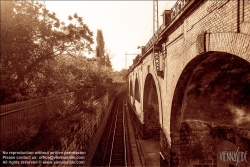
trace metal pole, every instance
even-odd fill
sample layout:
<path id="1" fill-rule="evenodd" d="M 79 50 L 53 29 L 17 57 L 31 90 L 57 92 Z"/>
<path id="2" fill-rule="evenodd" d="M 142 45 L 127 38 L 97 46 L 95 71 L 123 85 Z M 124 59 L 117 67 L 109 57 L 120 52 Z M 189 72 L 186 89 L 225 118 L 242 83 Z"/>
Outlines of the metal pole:
<path id="1" fill-rule="evenodd" d="M 125 69 L 127 69 L 127 52 L 125 52 Z"/>

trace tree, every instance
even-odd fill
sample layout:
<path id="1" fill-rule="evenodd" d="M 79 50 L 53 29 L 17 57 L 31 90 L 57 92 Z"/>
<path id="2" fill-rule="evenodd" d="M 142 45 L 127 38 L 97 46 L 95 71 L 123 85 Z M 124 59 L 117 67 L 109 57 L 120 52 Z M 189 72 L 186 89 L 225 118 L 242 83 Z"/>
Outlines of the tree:
<path id="1" fill-rule="evenodd" d="M 126 81 L 127 76 L 126 78 L 126 76 L 128 72 L 128 70 L 126 69 L 122 69 L 119 73 L 123 80 Z"/>
<path id="2" fill-rule="evenodd" d="M 104 51 L 105 47 L 105 44 L 103 36 L 102 30 L 98 29 L 97 31 L 96 44 L 96 56 L 99 66 L 100 66 L 104 65 L 105 59 L 105 49 Z"/>
<path id="3" fill-rule="evenodd" d="M 112 70 L 112 65 L 110 59 L 114 56 L 111 52 L 110 49 L 106 48 L 105 51 L 105 65 L 108 69 Z"/>
<path id="4" fill-rule="evenodd" d="M 105 59 L 105 65 L 107 68 L 112 69 L 112 65 L 110 59 L 109 54 L 106 54 Z"/>
<path id="5" fill-rule="evenodd" d="M 5 101 L 14 102 L 16 96 L 27 97 L 32 91 L 37 90 L 39 86 L 33 83 L 39 83 L 39 79 L 46 78 L 54 70 L 49 68 L 48 64 L 52 62 L 54 58 L 60 55 L 65 54 L 73 55 L 74 54 L 80 54 L 83 52 L 92 52 L 91 45 L 93 42 L 93 34 L 89 29 L 87 25 L 83 23 L 83 19 L 76 14 L 68 17 L 71 23 L 67 26 L 57 18 L 55 13 L 51 13 L 46 9 L 44 5 L 38 2 L 23 0 L 25 1 L 1 1 L 1 79 L 1 91 L 0 89 L 1 102 Z"/>

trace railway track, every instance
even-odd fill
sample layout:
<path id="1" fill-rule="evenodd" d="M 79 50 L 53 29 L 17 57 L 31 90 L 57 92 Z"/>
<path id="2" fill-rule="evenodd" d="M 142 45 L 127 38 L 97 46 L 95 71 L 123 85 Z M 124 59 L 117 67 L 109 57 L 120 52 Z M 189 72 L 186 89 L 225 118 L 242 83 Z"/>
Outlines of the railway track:
<path id="1" fill-rule="evenodd" d="M 102 162 L 102 166 L 128 166 L 128 147 L 126 127 L 126 120 L 124 103 L 125 101 L 125 94 L 120 94 L 117 98 L 116 102 L 113 107 L 113 111 L 111 113 L 110 118 L 108 124 L 104 133 L 108 134 L 106 147 L 104 153 Z"/>

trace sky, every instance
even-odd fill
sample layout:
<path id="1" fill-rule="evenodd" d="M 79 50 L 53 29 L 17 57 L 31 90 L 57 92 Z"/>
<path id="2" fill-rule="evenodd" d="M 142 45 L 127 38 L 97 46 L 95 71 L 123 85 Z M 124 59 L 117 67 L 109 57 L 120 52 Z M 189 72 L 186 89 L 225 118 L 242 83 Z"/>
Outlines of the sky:
<path id="1" fill-rule="evenodd" d="M 125 53 L 130 54 L 138 54 L 142 51 L 136 47 L 141 46 L 145 46 L 152 36 L 153 34 L 153 1 L 146 0 L 148 1 L 45 1 L 46 7 L 50 12 L 55 12 L 57 17 L 62 21 L 64 21 L 67 25 L 67 20 L 68 16 L 77 13 L 79 17 L 83 17 L 83 22 L 88 25 L 89 29 L 93 32 L 94 36 L 93 37 L 94 41 L 96 42 L 97 29 L 101 29 L 103 33 L 105 44 L 105 46 L 112 56 L 111 61 L 114 70 L 119 71 L 125 68 Z M 159 16 L 163 13 L 164 9 L 171 9 L 176 1 L 158 1 L 159 26 L 162 24 L 162 16 Z M 132 64 L 132 60 L 134 59 L 136 55 L 127 55 L 127 68 Z M 95 50 L 95 44 L 91 47 Z M 91 57 L 87 55 L 85 56 Z"/>

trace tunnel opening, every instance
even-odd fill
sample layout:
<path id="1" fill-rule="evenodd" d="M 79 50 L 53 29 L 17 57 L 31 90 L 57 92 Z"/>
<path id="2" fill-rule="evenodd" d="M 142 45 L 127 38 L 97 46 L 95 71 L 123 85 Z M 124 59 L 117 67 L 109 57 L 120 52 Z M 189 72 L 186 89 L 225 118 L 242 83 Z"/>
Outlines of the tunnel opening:
<path id="1" fill-rule="evenodd" d="M 221 167 L 236 166 L 236 161 L 226 161 L 221 156 L 224 151 L 239 151 L 241 152 L 250 151 L 250 63 L 238 56 L 222 52 L 209 52 L 198 56 L 188 63 L 184 69 L 178 81 L 176 86 L 172 104 L 170 125 L 171 137 L 171 166 L 217 165 Z M 249 166 L 249 155 L 245 162 L 241 162 L 241 165 Z"/>

